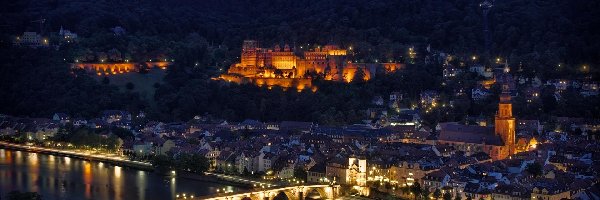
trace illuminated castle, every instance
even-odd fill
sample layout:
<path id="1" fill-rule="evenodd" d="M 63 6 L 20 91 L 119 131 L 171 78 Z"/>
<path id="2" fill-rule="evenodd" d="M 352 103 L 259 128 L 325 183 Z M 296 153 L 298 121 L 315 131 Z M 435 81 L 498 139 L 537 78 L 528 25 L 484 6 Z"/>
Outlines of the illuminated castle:
<path id="1" fill-rule="evenodd" d="M 257 85 L 276 86 L 287 88 L 295 87 L 299 90 L 306 88 L 316 89 L 312 87 L 312 77 L 308 74 L 320 74 L 327 80 L 345 81 L 347 82 L 351 81 L 358 70 L 362 70 L 365 74 L 364 79 L 368 80 L 375 75 L 378 70 L 389 72 L 402 68 L 404 64 L 396 63 L 352 63 L 349 57 L 349 53 L 346 49 L 342 49 L 336 45 L 326 45 L 323 47 L 318 47 L 301 52 L 291 48 L 287 44 L 282 47 L 276 44 L 273 48 L 261 48 L 258 42 L 253 40 L 244 40 L 242 48 L 241 62 L 231 66 L 226 74 L 220 75 L 222 79 L 232 82 L 241 83 L 253 83 Z"/>

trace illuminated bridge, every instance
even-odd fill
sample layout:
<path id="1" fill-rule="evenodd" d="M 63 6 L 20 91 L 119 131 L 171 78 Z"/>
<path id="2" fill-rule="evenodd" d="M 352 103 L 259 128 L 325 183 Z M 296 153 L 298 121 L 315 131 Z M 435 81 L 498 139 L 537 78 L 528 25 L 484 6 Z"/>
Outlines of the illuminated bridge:
<path id="1" fill-rule="evenodd" d="M 249 191 L 243 191 L 232 193 L 217 194 L 208 196 L 200 197 L 200 199 L 213 200 L 271 200 L 278 196 L 284 195 L 290 200 L 303 200 L 307 195 L 312 194 L 318 195 L 322 199 L 336 199 L 339 195 L 340 185 L 300 185 L 298 186 L 283 186 L 271 188 L 262 188 Z"/>

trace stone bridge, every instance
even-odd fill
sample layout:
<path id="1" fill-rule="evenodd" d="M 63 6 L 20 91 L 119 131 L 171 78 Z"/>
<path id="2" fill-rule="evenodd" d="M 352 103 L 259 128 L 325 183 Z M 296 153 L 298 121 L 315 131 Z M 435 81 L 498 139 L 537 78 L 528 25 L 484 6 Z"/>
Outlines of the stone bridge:
<path id="1" fill-rule="evenodd" d="M 273 200 L 277 196 L 285 195 L 289 200 L 304 200 L 307 195 L 312 194 L 317 194 L 322 199 L 334 199 L 338 198 L 340 191 L 339 192 L 340 186 L 338 185 L 300 185 L 298 186 L 283 186 L 271 188 L 262 188 L 249 191 L 243 191 L 232 193 L 219 194 L 208 196 L 200 197 L 200 199 L 213 200 Z"/>

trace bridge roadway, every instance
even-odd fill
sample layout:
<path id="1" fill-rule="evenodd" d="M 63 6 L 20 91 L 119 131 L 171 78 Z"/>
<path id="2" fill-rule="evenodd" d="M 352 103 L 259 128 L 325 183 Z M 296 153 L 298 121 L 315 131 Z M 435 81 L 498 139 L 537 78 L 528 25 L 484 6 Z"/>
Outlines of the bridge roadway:
<path id="1" fill-rule="evenodd" d="M 200 197 L 200 199 L 211 200 L 271 200 L 275 198 L 278 194 L 282 193 L 286 195 L 289 200 L 302 200 L 311 192 L 316 191 L 322 199 L 334 199 L 338 198 L 340 191 L 339 192 L 340 186 L 338 185 L 315 184 L 315 185 L 282 186 L 267 188 L 258 188 L 248 191 L 241 191 L 233 193 L 223 193 L 212 195 Z"/>
<path id="2" fill-rule="evenodd" d="M 246 184 L 252 186 L 253 184 L 256 188 L 257 184 L 259 186 L 263 185 L 271 187 L 275 187 L 279 185 L 269 182 L 265 182 L 254 180 L 248 179 L 241 177 L 228 175 L 216 173 L 206 172 L 203 173 L 207 176 L 213 176 L 219 179 L 230 182 Z"/>
<path id="3" fill-rule="evenodd" d="M 4 142 L 0 140 L 0 148 L 10 149 L 24 151 L 38 153 L 53 155 L 70 157 L 88 160 L 104 162 L 116 165 L 131 167 L 144 170 L 152 170 L 154 169 L 150 163 L 138 161 L 128 160 L 127 158 L 120 156 L 108 154 L 102 154 L 82 152 L 73 151 L 56 149 L 24 145 Z"/>

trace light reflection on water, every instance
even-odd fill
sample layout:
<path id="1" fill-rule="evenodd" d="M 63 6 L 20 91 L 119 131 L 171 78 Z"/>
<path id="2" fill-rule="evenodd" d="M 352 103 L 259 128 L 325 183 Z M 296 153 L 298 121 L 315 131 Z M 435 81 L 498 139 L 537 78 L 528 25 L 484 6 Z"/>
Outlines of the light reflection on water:
<path id="1" fill-rule="evenodd" d="M 177 193 L 185 193 L 197 196 L 212 194 L 218 188 L 231 187 L 223 185 L 179 178 L 165 177 L 149 172 L 111 165 L 107 163 L 85 161 L 72 158 L 0 149 L 0 199 L 4 198 L 9 191 L 16 190 L 36 192 L 41 194 L 44 199 L 113 199 L 117 200 L 124 199 L 173 199 Z M 236 190 L 238 188 L 230 188 Z"/>

